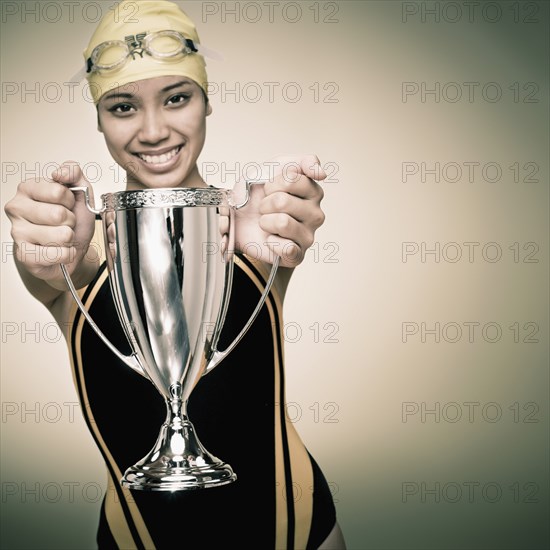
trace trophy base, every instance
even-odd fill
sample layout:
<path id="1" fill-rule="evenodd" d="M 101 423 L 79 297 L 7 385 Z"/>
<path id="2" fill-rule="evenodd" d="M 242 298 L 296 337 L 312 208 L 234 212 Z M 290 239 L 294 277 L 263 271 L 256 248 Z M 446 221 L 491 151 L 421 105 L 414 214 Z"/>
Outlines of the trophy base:
<path id="1" fill-rule="evenodd" d="M 148 491 L 167 491 L 190 490 L 222 486 L 233 482 L 238 477 L 234 473 L 229 465 L 222 463 L 214 467 L 210 467 L 191 469 L 180 469 L 174 468 L 161 471 L 134 466 L 126 470 L 125 474 L 121 481 L 122 486 L 130 489 Z"/>
<path id="2" fill-rule="evenodd" d="M 149 491 L 167 491 L 190 490 L 222 486 L 234 482 L 237 478 L 230 465 L 223 462 L 208 452 L 199 441 L 192 424 L 185 415 L 177 416 L 170 414 L 168 420 L 162 427 L 157 441 L 154 447 L 147 456 L 134 465 L 127 469 L 121 481 L 122 486 L 131 489 Z"/>

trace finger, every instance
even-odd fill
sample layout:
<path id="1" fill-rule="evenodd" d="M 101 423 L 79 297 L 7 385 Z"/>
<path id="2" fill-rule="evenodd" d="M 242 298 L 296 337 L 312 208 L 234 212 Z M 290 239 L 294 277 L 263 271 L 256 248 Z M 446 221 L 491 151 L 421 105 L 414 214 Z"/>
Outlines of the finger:
<path id="1" fill-rule="evenodd" d="M 229 215 L 223 215 L 219 217 L 219 230 L 221 235 L 224 235 L 229 233 L 230 225 Z"/>
<path id="2" fill-rule="evenodd" d="M 65 161 L 60 167 L 52 172 L 51 176 L 53 180 L 69 187 L 87 187 L 90 203 L 91 205 L 95 205 L 93 188 L 85 177 L 79 164 L 74 161 Z M 84 204 L 85 200 L 84 193 L 76 192 L 74 196 L 76 202 Z"/>
<path id="3" fill-rule="evenodd" d="M 27 242 L 35 245 L 65 247 L 73 245 L 75 235 L 73 229 L 65 225 L 57 226 L 37 225 L 26 222 L 23 222 L 12 227 L 12 237 L 16 243 Z"/>
<path id="4" fill-rule="evenodd" d="M 260 227 L 266 232 L 295 242 L 301 249 L 309 248 L 313 241 L 313 233 L 310 229 L 287 214 L 281 213 L 274 213 L 261 216 L 259 222 Z"/>
<path id="5" fill-rule="evenodd" d="M 86 186 L 88 183 L 83 174 L 80 165 L 74 161 L 65 161 L 61 166 L 52 172 L 51 176 L 54 181 L 67 185 L 69 184 L 75 186 Z"/>
<path id="6" fill-rule="evenodd" d="M 292 195 L 305 199 L 314 200 L 320 203 L 324 196 L 323 188 L 317 183 L 308 177 L 301 174 L 295 174 L 291 177 L 284 173 L 265 184 L 265 194 L 268 195 L 279 191 L 283 191 Z"/>
<path id="7" fill-rule="evenodd" d="M 280 166 L 276 169 L 275 174 L 282 174 L 285 179 L 289 181 L 294 181 L 298 175 L 304 175 L 312 179 L 320 181 L 326 178 L 327 174 L 321 166 L 319 159 L 316 155 L 310 155 L 306 155 L 290 157 L 284 157 L 280 162 Z"/>
<path id="8" fill-rule="evenodd" d="M 311 155 L 306 155 L 301 159 L 300 166 L 301 170 L 304 175 L 317 181 L 322 181 L 328 176 L 322 167 L 319 159 L 316 155 L 310 154 Z"/>
<path id="9" fill-rule="evenodd" d="M 240 210 L 241 215 L 247 216 L 251 215 L 254 216 L 258 211 L 260 202 L 264 197 L 267 192 L 266 188 L 268 184 L 267 182 L 264 184 L 252 184 L 249 188 L 248 199 L 245 206 Z M 239 193 L 234 196 L 238 197 L 237 203 L 241 203 L 245 201 L 246 197 L 246 190 L 242 188 Z"/>
<path id="10" fill-rule="evenodd" d="M 266 239 L 265 243 L 272 252 L 281 258 L 280 265 L 282 267 L 295 267 L 303 261 L 305 253 L 294 241 L 275 236 L 276 235 L 269 235 Z"/>
<path id="11" fill-rule="evenodd" d="M 107 235 L 107 239 L 109 243 L 114 243 L 116 240 L 116 230 L 115 226 L 114 221 L 113 222 L 108 224 L 107 227 L 106 231 Z"/>
<path id="12" fill-rule="evenodd" d="M 74 229 L 76 222 L 76 218 L 73 212 L 61 204 L 55 204 L 43 202 L 39 202 L 28 199 L 22 199 L 18 210 L 24 214 L 24 218 L 33 225 L 56 226 L 64 225 Z"/>
<path id="13" fill-rule="evenodd" d="M 65 186 L 55 182 L 50 182 L 46 180 L 42 180 L 38 182 L 32 180 L 28 180 L 21 183 L 19 187 L 22 193 L 34 201 L 51 204 L 57 204 L 62 205 L 69 209 L 74 208 L 75 199 L 72 192 L 69 191 Z"/>
<path id="14" fill-rule="evenodd" d="M 326 178 L 327 174 L 321 166 L 318 156 L 314 154 L 304 154 L 300 155 L 286 155 L 275 158 L 273 163 L 266 163 L 275 166 L 275 175 L 282 173 L 302 174 L 315 180 L 320 181 Z"/>
<path id="15" fill-rule="evenodd" d="M 19 243 L 16 247 L 16 256 L 18 260 L 30 269 L 38 267 L 50 267 L 61 263 L 66 264 L 70 264 L 74 259 L 76 255 L 76 251 L 75 247 L 45 246 L 31 243 L 26 241 Z"/>
<path id="16" fill-rule="evenodd" d="M 282 213 L 286 213 L 296 220 L 318 228 L 324 223 L 325 217 L 323 212 L 318 205 L 310 200 L 305 200 L 299 197 L 283 192 L 274 192 L 263 199 L 260 204 L 260 214 Z"/>

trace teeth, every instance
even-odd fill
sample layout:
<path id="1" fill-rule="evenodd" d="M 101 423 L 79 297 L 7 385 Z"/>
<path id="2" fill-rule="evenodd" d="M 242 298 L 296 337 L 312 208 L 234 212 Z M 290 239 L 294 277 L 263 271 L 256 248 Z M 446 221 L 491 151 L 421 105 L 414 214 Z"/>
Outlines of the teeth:
<path id="1" fill-rule="evenodd" d="M 151 155 L 137 154 L 141 159 L 147 163 L 154 164 L 160 164 L 165 163 L 175 156 L 179 152 L 179 147 L 175 147 L 174 149 L 168 152 L 161 155 Z"/>

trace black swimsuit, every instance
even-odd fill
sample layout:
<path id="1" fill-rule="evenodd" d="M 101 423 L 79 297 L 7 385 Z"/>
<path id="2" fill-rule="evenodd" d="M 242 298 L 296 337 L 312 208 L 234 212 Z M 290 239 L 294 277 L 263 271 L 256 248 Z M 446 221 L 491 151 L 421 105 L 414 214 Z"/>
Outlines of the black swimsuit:
<path id="1" fill-rule="evenodd" d="M 202 378 L 192 392 L 188 407 L 189 417 L 206 449 L 231 465 L 239 479 L 226 486 L 192 491 L 162 492 L 130 491 L 121 487 L 119 481 L 125 469 L 143 457 L 153 447 L 166 414 L 163 398 L 151 383 L 121 362 L 96 335 L 77 308 L 73 308 L 69 347 L 76 386 L 88 426 L 105 460 L 108 473 L 108 489 L 103 501 L 97 540 L 100 548 L 194 548 L 315 549 L 328 535 L 337 521 L 329 485 L 285 414 L 284 359 L 282 328 L 282 303 L 273 288 L 258 317 L 239 345 L 210 373 Z M 236 259 L 232 295 L 219 347 L 223 350 L 241 330 L 256 304 L 265 285 L 266 275 L 257 262 L 239 255 Z M 96 277 L 81 294 L 84 303 L 101 330 L 126 355 L 131 351 L 121 328 L 111 296 L 106 266 L 104 262 Z"/>

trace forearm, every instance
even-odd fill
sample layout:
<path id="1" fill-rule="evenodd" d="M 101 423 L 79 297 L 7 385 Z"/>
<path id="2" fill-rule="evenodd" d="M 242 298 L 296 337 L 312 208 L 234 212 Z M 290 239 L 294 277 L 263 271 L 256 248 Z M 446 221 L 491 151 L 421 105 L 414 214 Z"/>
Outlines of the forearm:
<path id="1" fill-rule="evenodd" d="M 274 285 L 278 292 L 281 297 L 281 300 L 283 300 L 291 277 L 293 273 L 295 268 L 282 267 L 278 267 L 277 274 L 275 278 Z M 271 269 L 271 265 L 268 265 L 269 269 Z"/>
<path id="2" fill-rule="evenodd" d="M 65 292 L 69 290 L 60 268 L 59 271 L 59 277 L 47 281 L 39 278 L 31 274 L 24 265 L 15 257 L 15 264 L 23 283 L 31 295 L 50 309 L 54 302 Z M 74 271 L 71 276 L 74 284 L 77 289 L 81 288 L 89 284 L 95 275 L 99 266 L 98 259 L 88 259 L 85 255 L 78 267 Z"/>

